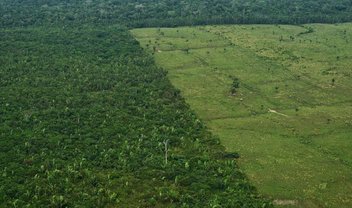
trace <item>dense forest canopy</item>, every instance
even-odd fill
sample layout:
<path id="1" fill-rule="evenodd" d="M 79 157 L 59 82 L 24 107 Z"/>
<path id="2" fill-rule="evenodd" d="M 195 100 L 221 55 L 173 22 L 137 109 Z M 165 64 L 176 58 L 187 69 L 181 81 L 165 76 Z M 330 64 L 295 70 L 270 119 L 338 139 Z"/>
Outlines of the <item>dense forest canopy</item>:
<path id="1" fill-rule="evenodd" d="M 294 24 L 318 22 L 343 22 L 352 20 L 352 1 L 348 0 L 236 0 L 126 0 L 115 0 L 105 1 L 79 0 L 75 1 L 69 0 L 35 0 L 31 1 L 13 0 L 2 0 L 0 3 L 0 10 L 1 16 L 0 23 L 4 26 L 14 25 L 19 26 L 49 24 L 67 24 L 87 22 L 90 23 L 109 24 L 119 22 L 132 27 L 163 26 L 168 26 L 212 24 L 241 23 L 287 23 Z"/>
<path id="2" fill-rule="evenodd" d="M 22 28 L 0 30 L 0 203 L 0 207 L 173 207 L 205 207 L 220 204 L 224 207 L 270 207 L 270 203 L 261 199 L 238 168 L 235 161 L 225 157 L 223 149 L 218 140 L 212 136 L 185 103 L 178 90 L 173 87 L 166 76 L 166 72 L 155 66 L 153 58 L 142 51 L 138 43 L 123 26 L 114 26 L 101 28 L 84 25 L 76 28 L 46 27 Z M 168 155 L 166 164 L 164 144 L 168 140 Z"/>
<path id="3" fill-rule="evenodd" d="M 197 207 L 220 206 L 227 207 L 271 207 L 271 202 L 261 198 L 249 183 L 232 158 L 228 158 L 218 140 L 211 135 L 205 126 L 190 109 L 178 91 L 171 84 L 166 76 L 166 72 L 155 65 L 153 58 L 142 50 L 138 43 L 121 23 L 101 26 L 107 17 L 104 8 L 111 7 L 110 3 L 101 3 L 69 1 L 1 1 L 0 56 L 0 207 L 186 207 Z M 117 2 L 116 8 L 123 3 Z M 167 150 L 163 147 L 167 142 Z"/>
<path id="4" fill-rule="evenodd" d="M 204 1 L 194 0 L 109 0 L 0 0 L 0 201 L 0 207 L 201 207 L 271 207 L 271 203 L 259 196 L 238 167 L 233 159 L 227 157 L 224 149 L 192 111 L 167 78 L 166 72 L 156 66 L 152 57 L 144 52 L 128 31 L 127 27 L 168 26 L 219 23 L 291 23 L 314 22 L 338 22 L 351 20 L 351 1 L 313 0 L 253 1 L 208 0 Z M 168 140 L 168 163 L 165 162 L 164 144 Z"/>

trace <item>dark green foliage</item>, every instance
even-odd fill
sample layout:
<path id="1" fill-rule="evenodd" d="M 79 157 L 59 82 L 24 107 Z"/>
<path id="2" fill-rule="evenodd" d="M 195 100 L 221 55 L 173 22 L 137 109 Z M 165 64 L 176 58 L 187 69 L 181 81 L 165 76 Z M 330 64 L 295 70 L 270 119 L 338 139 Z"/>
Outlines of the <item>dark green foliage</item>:
<path id="1" fill-rule="evenodd" d="M 235 159 L 241 158 L 239 157 L 241 156 L 237 153 L 224 153 L 224 158 Z"/>
<path id="2" fill-rule="evenodd" d="M 156 67 L 152 58 L 144 53 L 136 40 L 132 38 L 125 28 L 120 26 L 103 27 L 93 27 L 89 25 L 83 25 L 79 27 L 44 27 L 8 29 L 1 30 L 0 71 L 0 207 L 115 207 L 207 207 L 217 203 L 225 207 L 269 207 L 270 203 L 258 198 L 253 187 L 248 183 L 233 161 L 223 159 L 223 147 L 210 134 L 189 108 L 180 95 L 180 92 L 172 87 L 164 71 Z M 167 166 L 164 161 L 164 143 L 168 139 L 169 156 Z"/>
<path id="3" fill-rule="evenodd" d="M 308 27 L 306 28 L 307 30 L 298 34 L 298 36 L 307 34 L 315 32 L 313 31 L 315 30 L 311 27 Z"/>
<path id="4" fill-rule="evenodd" d="M 232 95 L 235 95 L 237 92 L 240 86 L 240 80 L 236 77 L 231 77 L 232 81 L 231 87 L 231 91 L 230 89 Z"/>
<path id="5" fill-rule="evenodd" d="M 0 200 L 0 207 L 195 207 L 270 207 L 271 203 L 260 198 L 233 161 L 236 155 L 224 153 L 223 148 L 191 111 L 180 95 L 179 91 L 172 87 L 163 70 L 155 66 L 153 59 L 142 51 L 137 41 L 130 36 L 125 26 L 110 26 L 117 24 L 132 27 L 189 25 L 199 24 L 258 23 L 340 22 L 351 20 L 351 2 L 346 0 L 337 3 L 331 0 L 311 1 L 276 1 L 273 6 L 269 1 L 236 2 L 227 0 L 207 1 L 133 0 L 94 1 L 48 0 L 37 1 L 0 0 Z M 164 164 L 164 143 L 168 139 L 168 163 Z M 234 80 L 232 88 L 237 89 L 240 82 Z"/>
<path id="6" fill-rule="evenodd" d="M 256 0 L 250 1 L 240 0 L 236 1 L 228 0 L 187 0 L 183 1 L 167 0 L 115 0 L 107 1 L 103 0 L 97 1 L 75 0 L 77 1 L 65 0 L 33 0 L 29 1 L 11 0 L 0 0 L 0 25 L 6 26 L 15 25 L 20 26 L 50 24 L 63 24 L 67 25 L 84 22 L 88 23 L 109 24 L 119 22 L 134 27 L 168 26 L 168 27 L 188 25 L 225 24 L 242 23 L 240 24 L 258 23 L 297 24 L 319 22 L 323 23 L 344 22 L 352 20 L 352 2 L 348 0 L 277 0 L 273 1 L 269 0 Z"/>

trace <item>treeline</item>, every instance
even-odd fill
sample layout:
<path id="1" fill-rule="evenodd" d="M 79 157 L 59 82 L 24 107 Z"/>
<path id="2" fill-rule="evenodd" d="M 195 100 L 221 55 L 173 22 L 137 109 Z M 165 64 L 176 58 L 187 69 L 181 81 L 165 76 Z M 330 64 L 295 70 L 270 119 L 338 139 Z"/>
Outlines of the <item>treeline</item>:
<path id="1" fill-rule="evenodd" d="M 79 0 L 75 1 L 67 0 L 35 0 L 31 1 L 9 0 L 0 0 L 0 24 L 3 26 L 20 26 L 50 24 L 62 24 L 67 25 L 77 23 L 83 23 L 110 24 L 118 22 L 133 27 L 142 27 L 195 25 L 216 24 L 230 24 L 234 23 L 247 24 L 253 23 L 270 24 L 290 24 L 313 23 L 334 23 L 352 21 L 352 2 L 348 0 L 256 0 L 249 1 L 245 0 L 186 0 L 182 1 L 176 0 L 127 0 L 95 1 Z"/>

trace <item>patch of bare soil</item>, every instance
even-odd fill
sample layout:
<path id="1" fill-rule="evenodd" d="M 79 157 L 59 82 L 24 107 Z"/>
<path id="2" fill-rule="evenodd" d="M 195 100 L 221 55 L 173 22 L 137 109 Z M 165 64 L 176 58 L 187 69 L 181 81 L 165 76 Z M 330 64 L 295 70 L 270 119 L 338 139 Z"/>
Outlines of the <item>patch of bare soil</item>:
<path id="1" fill-rule="evenodd" d="M 273 204 L 279 206 L 284 206 L 293 205 L 297 205 L 298 202 L 295 200 L 281 200 L 277 199 L 273 201 Z"/>
<path id="2" fill-rule="evenodd" d="M 268 112 L 277 114 L 283 116 L 288 117 L 288 115 L 277 112 L 276 110 L 268 109 Z"/>

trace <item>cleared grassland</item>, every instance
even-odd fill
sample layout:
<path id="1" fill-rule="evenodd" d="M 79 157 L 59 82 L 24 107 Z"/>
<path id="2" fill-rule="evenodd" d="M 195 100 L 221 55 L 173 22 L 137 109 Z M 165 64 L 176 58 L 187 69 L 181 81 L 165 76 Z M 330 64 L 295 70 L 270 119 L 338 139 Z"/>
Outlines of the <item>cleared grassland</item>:
<path id="1" fill-rule="evenodd" d="M 167 70 L 172 83 L 181 90 L 188 103 L 207 124 L 214 134 L 218 136 L 228 151 L 240 153 L 239 164 L 262 194 L 273 198 L 279 204 L 296 207 L 352 207 L 352 23 L 335 25 L 314 24 L 301 26 L 273 25 L 219 26 L 135 29 L 131 31 L 145 49 L 154 54 L 157 64 Z M 236 96 L 231 95 L 230 90 L 233 76 L 238 77 L 241 85 Z"/>

